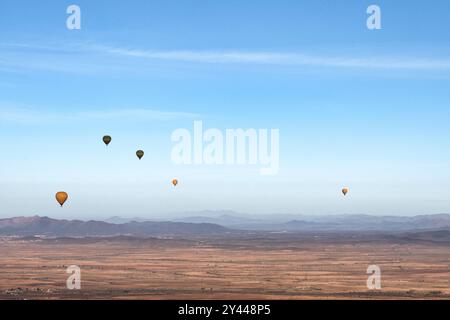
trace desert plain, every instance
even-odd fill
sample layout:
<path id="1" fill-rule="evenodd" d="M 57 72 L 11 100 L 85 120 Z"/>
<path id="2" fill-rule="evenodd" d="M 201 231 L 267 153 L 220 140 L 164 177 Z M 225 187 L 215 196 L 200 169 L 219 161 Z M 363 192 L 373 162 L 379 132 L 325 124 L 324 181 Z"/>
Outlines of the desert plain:
<path id="1" fill-rule="evenodd" d="M 268 234 L 264 235 L 181 239 L 135 238 L 130 237 L 41 239 L 37 238 L 1 238 L 0 243 L 0 299 L 241 299 L 450 299 L 450 244 L 422 241 L 409 241 L 375 235 L 362 238 L 351 235 L 306 235 Z M 369 265 L 378 265 L 381 270 L 381 290 L 371 290 L 367 289 L 367 269 Z M 72 265 L 79 266 L 81 271 L 81 290 L 68 290 L 65 281 L 70 275 L 65 270 Z"/>

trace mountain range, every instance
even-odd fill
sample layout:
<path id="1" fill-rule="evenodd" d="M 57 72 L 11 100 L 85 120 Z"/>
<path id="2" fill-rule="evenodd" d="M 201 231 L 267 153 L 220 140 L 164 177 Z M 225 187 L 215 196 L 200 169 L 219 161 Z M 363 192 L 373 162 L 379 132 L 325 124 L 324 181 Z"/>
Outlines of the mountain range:
<path id="1" fill-rule="evenodd" d="M 230 229 L 241 230 L 268 231 L 395 231 L 422 230 L 450 229 L 450 214 L 416 215 L 418 216 L 376 216 L 360 214 L 356 215 L 288 215 L 284 214 L 274 215 L 254 215 L 242 214 L 231 211 L 204 211 L 195 213 L 187 213 L 183 216 L 177 216 L 170 218 L 164 218 L 174 222 L 191 223 L 206 223 L 220 225 Z M 129 219 L 117 217 L 113 217 L 105 221 L 116 223 L 123 223 L 131 221 L 146 221 L 146 218 L 137 218 Z"/>
<path id="2" fill-rule="evenodd" d="M 37 216 L 0 219 L 0 236 L 23 236 L 72 237 L 105 236 L 169 237 L 225 235 L 230 233 L 255 232 L 385 232 L 389 233 L 415 231 L 450 230 L 450 214 L 423 215 L 410 217 L 388 216 L 353 215 L 315 216 L 253 216 L 228 213 L 212 216 L 194 215 L 182 218 L 175 218 L 170 221 L 150 220 L 143 218 L 137 218 L 131 219 L 115 217 L 102 221 L 63 220 Z"/>
<path id="3" fill-rule="evenodd" d="M 57 237 L 74 237 L 97 236 L 107 236 L 128 235 L 142 237 L 198 235 L 205 235 L 222 234 L 228 232 L 227 228 L 218 225 L 203 223 L 161 222 L 146 221 L 140 222 L 131 222 L 120 224 L 114 224 L 102 221 L 61 220 L 53 219 L 46 217 L 34 216 L 32 217 L 18 217 L 6 219 L 0 219 L 0 235 L 7 236 L 33 236 L 37 235 Z"/>

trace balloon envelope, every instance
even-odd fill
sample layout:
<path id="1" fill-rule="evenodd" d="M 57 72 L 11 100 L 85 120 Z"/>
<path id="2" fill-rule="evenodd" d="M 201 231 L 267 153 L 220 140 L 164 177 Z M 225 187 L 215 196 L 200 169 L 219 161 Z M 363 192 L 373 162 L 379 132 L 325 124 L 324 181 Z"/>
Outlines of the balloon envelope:
<path id="1" fill-rule="evenodd" d="M 136 154 L 139 159 L 140 161 L 144 155 L 144 151 L 140 150 L 139 149 L 136 153 Z"/>
<path id="2" fill-rule="evenodd" d="M 108 146 L 112 139 L 110 136 L 104 136 L 103 138 L 103 142 Z"/>
<path id="3" fill-rule="evenodd" d="M 178 182 L 177 178 L 176 180 L 175 178 L 173 181 L 172 179 L 172 184 L 175 186 L 177 186 Z"/>
<path id="4" fill-rule="evenodd" d="M 343 187 L 342 192 L 344 195 L 345 197 L 349 191 L 349 189 L 348 188 L 344 188 Z"/>
<path id="5" fill-rule="evenodd" d="M 57 192 L 55 197 L 56 197 L 57 202 L 59 203 L 61 207 L 62 207 L 67 200 L 68 198 L 68 194 L 65 192 Z"/>

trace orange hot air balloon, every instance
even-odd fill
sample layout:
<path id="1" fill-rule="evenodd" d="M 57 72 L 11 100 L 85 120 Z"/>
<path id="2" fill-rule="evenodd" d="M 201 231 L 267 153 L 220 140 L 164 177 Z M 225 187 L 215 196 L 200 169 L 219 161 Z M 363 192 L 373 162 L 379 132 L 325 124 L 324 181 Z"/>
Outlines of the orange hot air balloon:
<path id="1" fill-rule="evenodd" d="M 172 179 L 172 184 L 176 187 L 178 185 L 178 181 L 179 180 L 175 179 L 173 181 Z"/>
<path id="2" fill-rule="evenodd" d="M 62 207 L 67 200 L 68 198 L 68 194 L 65 192 L 60 192 L 56 193 L 56 197 L 55 195 L 57 201 L 61 206 Z"/>
<path id="3" fill-rule="evenodd" d="M 349 191 L 349 188 L 346 187 L 342 189 L 342 192 L 345 197 Z"/>

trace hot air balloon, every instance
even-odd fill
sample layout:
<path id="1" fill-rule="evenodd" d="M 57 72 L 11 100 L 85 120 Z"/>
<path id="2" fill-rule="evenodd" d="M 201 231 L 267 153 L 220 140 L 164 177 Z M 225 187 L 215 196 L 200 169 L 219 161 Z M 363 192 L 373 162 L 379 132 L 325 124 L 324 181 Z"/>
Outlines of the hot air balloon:
<path id="1" fill-rule="evenodd" d="M 103 137 L 103 141 L 106 145 L 107 146 L 108 146 L 112 139 L 111 136 L 106 135 L 106 136 Z"/>
<path id="2" fill-rule="evenodd" d="M 349 188 L 346 187 L 342 189 L 342 192 L 345 197 L 349 191 Z"/>
<path id="3" fill-rule="evenodd" d="M 175 188 L 178 184 L 178 180 L 177 179 L 173 179 L 175 180 L 172 180 L 172 184 L 174 185 Z"/>
<path id="4" fill-rule="evenodd" d="M 59 203 L 61 207 L 62 207 L 67 200 L 68 198 L 68 194 L 65 192 L 57 192 L 55 197 L 56 197 L 57 202 Z"/>
<path id="5" fill-rule="evenodd" d="M 140 150 L 139 149 L 136 153 L 136 154 L 139 159 L 140 161 L 144 155 L 144 151 Z"/>

